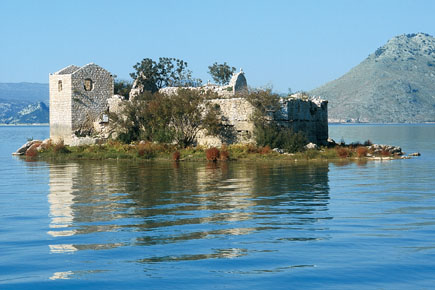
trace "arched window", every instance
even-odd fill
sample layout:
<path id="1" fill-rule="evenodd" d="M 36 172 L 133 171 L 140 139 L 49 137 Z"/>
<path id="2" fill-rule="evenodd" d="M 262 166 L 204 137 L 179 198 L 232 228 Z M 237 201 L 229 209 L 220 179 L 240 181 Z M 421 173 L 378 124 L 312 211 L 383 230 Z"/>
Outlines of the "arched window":
<path id="1" fill-rule="evenodd" d="M 62 80 L 59 80 L 58 83 L 58 90 L 59 92 L 62 91 Z"/>
<path id="2" fill-rule="evenodd" d="M 92 91 L 93 87 L 93 81 L 90 79 L 88 78 L 84 80 L 84 87 L 85 91 Z"/>

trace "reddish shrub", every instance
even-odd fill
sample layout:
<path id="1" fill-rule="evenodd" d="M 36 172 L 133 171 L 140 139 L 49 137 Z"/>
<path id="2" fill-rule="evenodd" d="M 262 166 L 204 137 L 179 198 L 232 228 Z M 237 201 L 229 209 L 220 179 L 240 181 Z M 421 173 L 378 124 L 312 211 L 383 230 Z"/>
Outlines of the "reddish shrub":
<path id="1" fill-rule="evenodd" d="M 181 154 L 180 153 L 179 151 L 175 151 L 172 156 L 172 159 L 175 161 L 179 161 L 180 159 Z"/>
<path id="2" fill-rule="evenodd" d="M 270 147 L 270 146 L 267 145 L 267 146 L 259 148 L 259 153 L 262 154 L 268 154 L 272 151 Z"/>
<path id="3" fill-rule="evenodd" d="M 247 152 L 250 153 L 256 153 L 258 152 L 258 148 L 253 144 L 248 144 L 246 145 L 247 149 Z"/>
<path id="4" fill-rule="evenodd" d="M 148 142 L 146 143 L 145 143 L 137 145 L 137 154 L 141 157 L 148 158 L 146 159 L 153 157 L 155 154 L 156 153 L 153 147 L 153 144 L 149 142 Z"/>
<path id="5" fill-rule="evenodd" d="M 359 158 L 367 156 L 368 152 L 368 148 L 367 147 L 359 146 L 361 147 L 357 147 L 356 150 L 357 157 Z"/>
<path id="6" fill-rule="evenodd" d="M 220 156 L 220 152 L 217 148 L 213 147 L 206 150 L 206 159 L 209 161 L 216 161 L 218 160 Z"/>
<path id="7" fill-rule="evenodd" d="M 347 158 L 350 154 L 349 149 L 345 147 L 337 147 L 337 155 L 341 158 Z"/>
<path id="8" fill-rule="evenodd" d="M 229 152 L 225 150 L 221 150 L 220 153 L 220 160 L 225 161 L 229 160 Z"/>
<path id="9" fill-rule="evenodd" d="M 381 156 L 386 157 L 390 157 L 392 155 L 391 152 L 385 149 L 382 149 L 381 153 L 380 151 Z"/>

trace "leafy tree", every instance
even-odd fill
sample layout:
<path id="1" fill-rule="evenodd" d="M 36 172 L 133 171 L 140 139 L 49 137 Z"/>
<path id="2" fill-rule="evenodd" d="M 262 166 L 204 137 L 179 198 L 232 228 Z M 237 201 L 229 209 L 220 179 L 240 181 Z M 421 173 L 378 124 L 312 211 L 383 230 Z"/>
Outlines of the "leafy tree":
<path id="1" fill-rule="evenodd" d="M 116 125 L 119 132 L 119 139 L 124 142 L 129 143 L 133 141 L 145 140 L 166 143 L 174 142 L 183 147 L 190 145 L 194 143 L 199 132 L 203 130 L 210 135 L 218 135 L 221 129 L 220 114 L 220 107 L 209 102 L 209 98 L 217 97 L 212 93 L 204 93 L 194 90 L 179 88 L 176 94 L 170 95 L 162 94 L 157 92 L 153 93 L 146 91 L 129 102 L 125 106 L 122 113 L 118 115 L 112 113 L 110 116 L 112 123 Z"/>
<path id="2" fill-rule="evenodd" d="M 129 94 L 132 87 L 132 83 L 128 81 L 124 80 L 115 79 L 114 84 L 114 94 L 122 95 L 123 96 L 127 99 L 129 98 Z"/>
<path id="3" fill-rule="evenodd" d="M 154 94 L 149 91 L 145 91 L 128 102 L 126 102 L 122 110 L 121 114 L 110 113 L 111 124 L 115 124 L 115 129 L 119 134 L 118 139 L 126 143 L 142 140 L 162 142 L 172 142 L 173 138 L 171 130 L 168 130 L 168 126 L 170 121 L 170 113 L 169 115 L 170 106 L 168 98 L 166 95 L 155 93 Z"/>
<path id="4" fill-rule="evenodd" d="M 271 89 L 255 90 L 244 96 L 251 104 L 255 108 L 251 118 L 254 123 L 254 137 L 258 146 L 269 146 L 272 148 L 279 148 L 287 150 L 289 152 L 293 152 L 302 151 L 307 142 L 307 141 L 303 133 L 298 132 L 294 133 L 292 129 L 280 126 L 274 117 L 279 113 L 281 106 L 279 95 L 272 93 Z"/>
<path id="5" fill-rule="evenodd" d="M 153 92 L 153 93 L 164 87 L 171 86 L 189 86 L 201 81 L 198 79 L 192 79 L 192 72 L 187 67 L 187 62 L 174 58 L 160 57 L 157 62 L 149 58 L 145 58 L 140 62 L 136 63 L 133 67 L 136 71 L 129 75 L 140 84 L 144 86 L 144 89 Z"/>
<path id="6" fill-rule="evenodd" d="M 216 62 L 212 64 L 214 65 L 208 66 L 209 70 L 209 73 L 212 77 L 215 82 L 221 85 L 227 85 L 236 69 L 235 67 L 230 67 L 225 61 L 223 64 L 219 64 Z"/>
<path id="7" fill-rule="evenodd" d="M 204 93 L 194 90 L 180 88 L 175 95 L 170 97 L 172 105 L 171 108 L 171 125 L 176 143 L 182 146 L 187 146 L 193 144 L 198 134 L 201 130 L 205 130 L 208 135 L 218 135 L 221 129 L 220 114 L 220 109 L 219 105 L 210 103 L 207 99 L 216 98 L 215 94 L 210 92 Z"/>

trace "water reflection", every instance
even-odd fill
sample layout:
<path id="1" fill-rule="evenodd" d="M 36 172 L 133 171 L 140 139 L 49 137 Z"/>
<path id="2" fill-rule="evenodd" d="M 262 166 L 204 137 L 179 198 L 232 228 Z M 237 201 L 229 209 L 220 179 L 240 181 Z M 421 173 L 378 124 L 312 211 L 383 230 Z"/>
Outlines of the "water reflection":
<path id="1" fill-rule="evenodd" d="M 317 221 L 331 218 L 328 214 L 329 191 L 328 180 L 328 164 L 296 165 L 265 163 L 228 163 L 218 164 L 184 163 L 176 164 L 162 163 L 106 162 L 87 162 L 50 163 L 50 191 L 48 198 L 51 219 L 48 234 L 54 238 L 50 247 L 51 253 L 72 253 L 83 250 L 106 250 L 125 246 L 146 248 L 142 258 L 133 258 L 136 262 L 147 263 L 241 257 L 249 254 L 253 244 L 264 238 L 263 243 L 313 242 L 329 238 L 322 233 L 323 225 Z"/>

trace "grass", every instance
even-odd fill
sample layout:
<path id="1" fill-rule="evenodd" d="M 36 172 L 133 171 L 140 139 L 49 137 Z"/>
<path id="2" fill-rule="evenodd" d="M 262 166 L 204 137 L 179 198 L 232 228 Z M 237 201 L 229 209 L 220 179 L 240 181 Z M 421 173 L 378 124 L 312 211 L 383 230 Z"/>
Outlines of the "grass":
<path id="1" fill-rule="evenodd" d="M 280 154 L 272 150 L 268 146 L 264 147 L 258 147 L 252 144 L 239 144 L 225 145 L 220 148 L 213 148 L 209 149 L 202 146 L 179 148 L 175 145 L 169 144 L 158 144 L 149 142 L 137 144 L 127 144 L 117 141 L 110 141 L 104 144 L 72 147 L 66 146 L 62 143 L 54 144 L 48 143 L 39 151 L 33 150 L 30 154 L 32 158 L 64 160 L 79 160 L 83 159 L 90 160 L 120 159 L 135 160 L 157 160 L 180 161 L 207 161 L 205 160 L 222 161 L 247 160 L 247 161 L 266 160 L 287 160 L 291 161 L 316 160 L 334 160 L 357 159 L 367 158 L 368 154 L 373 154 L 367 148 L 361 145 L 355 146 L 338 146 L 331 148 L 322 147 L 319 149 L 311 149 L 291 154 L 288 153 Z M 391 157 L 387 152 L 382 151 L 379 155 L 381 157 Z"/>

